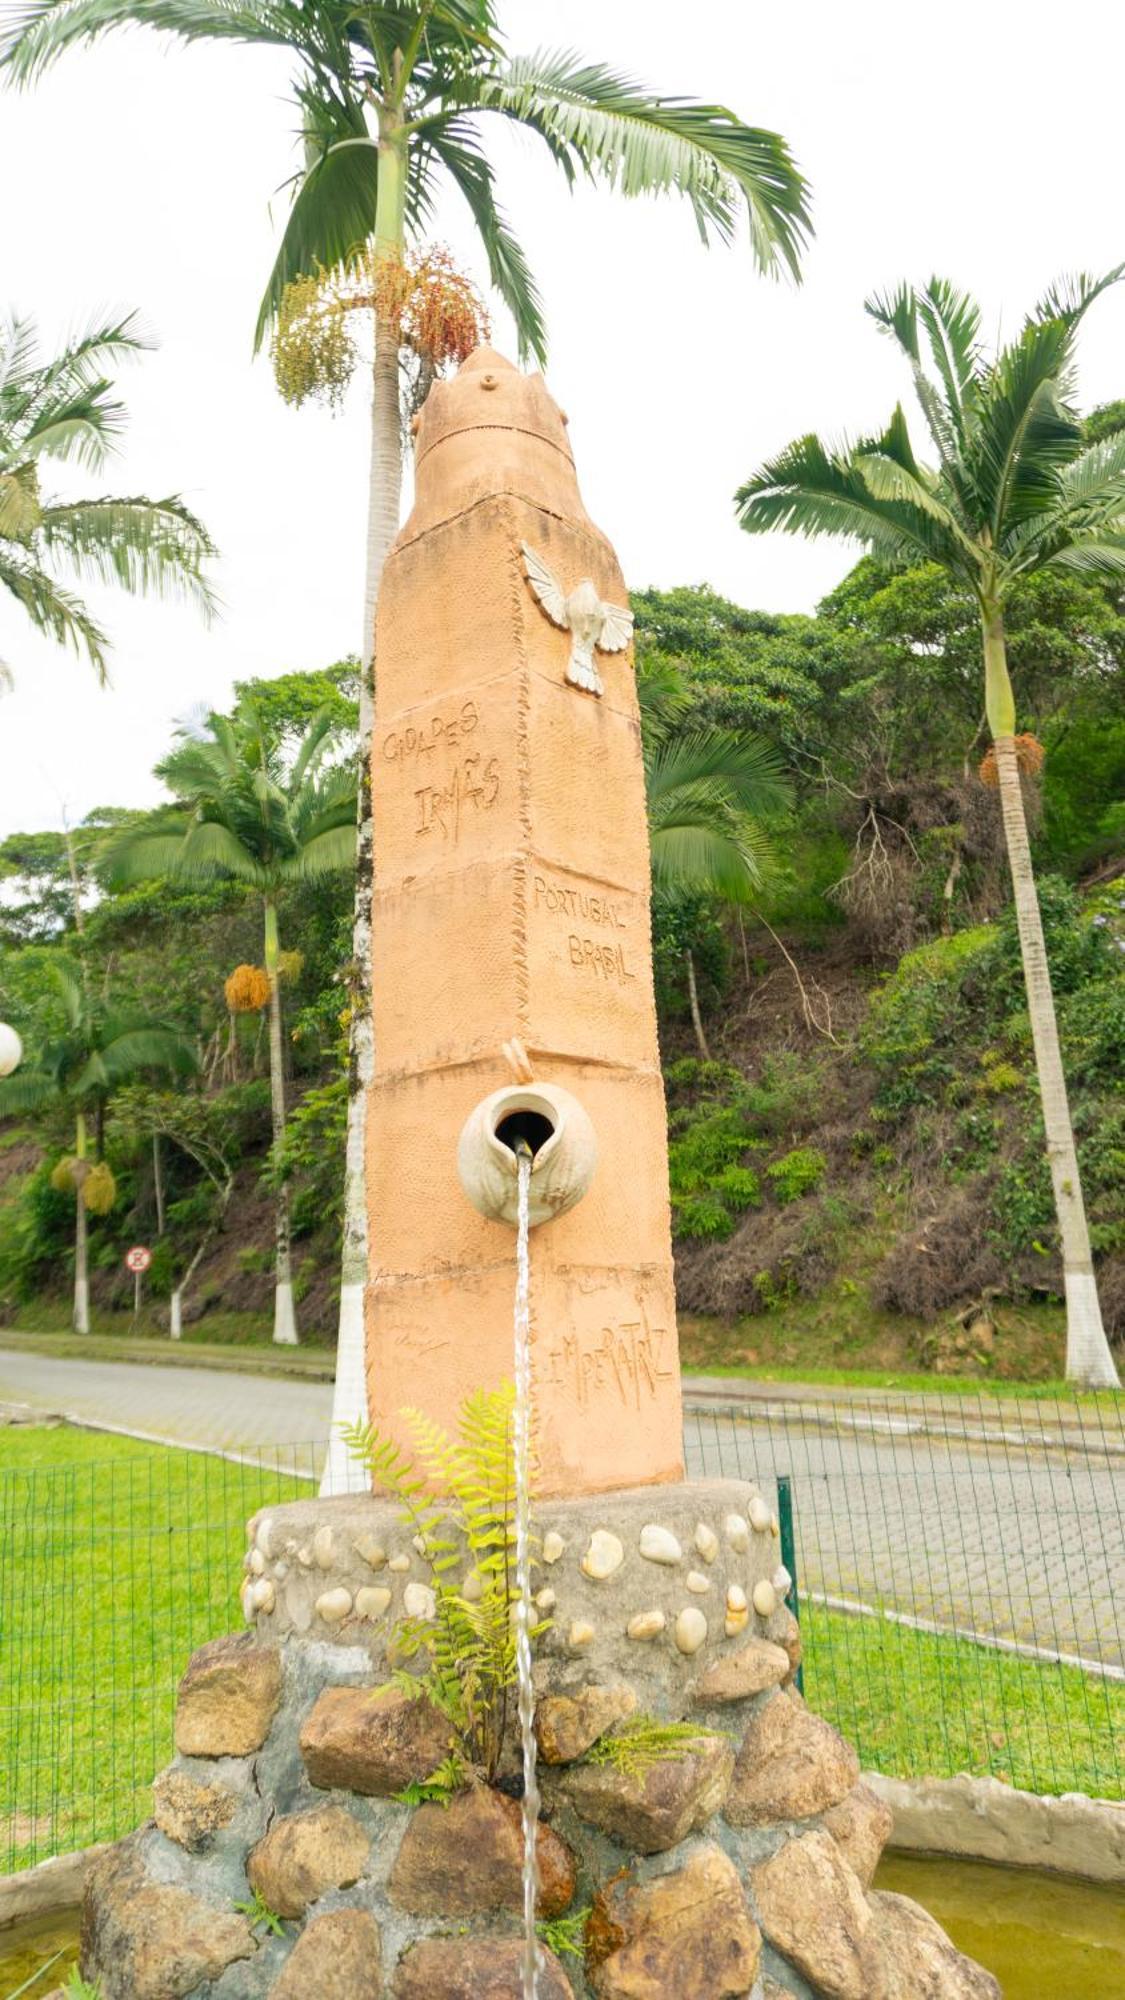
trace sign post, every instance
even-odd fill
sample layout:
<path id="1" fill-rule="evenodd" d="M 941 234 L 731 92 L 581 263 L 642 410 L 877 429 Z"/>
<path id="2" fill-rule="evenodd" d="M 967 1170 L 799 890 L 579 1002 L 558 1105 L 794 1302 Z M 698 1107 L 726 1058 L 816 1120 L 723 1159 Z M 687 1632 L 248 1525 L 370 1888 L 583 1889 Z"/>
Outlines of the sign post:
<path id="1" fill-rule="evenodd" d="M 133 1321 L 135 1326 L 140 1317 L 143 1273 L 148 1269 L 152 1261 L 152 1253 L 147 1247 L 138 1245 L 130 1248 L 125 1257 L 126 1267 L 134 1274 L 134 1300 Z"/>

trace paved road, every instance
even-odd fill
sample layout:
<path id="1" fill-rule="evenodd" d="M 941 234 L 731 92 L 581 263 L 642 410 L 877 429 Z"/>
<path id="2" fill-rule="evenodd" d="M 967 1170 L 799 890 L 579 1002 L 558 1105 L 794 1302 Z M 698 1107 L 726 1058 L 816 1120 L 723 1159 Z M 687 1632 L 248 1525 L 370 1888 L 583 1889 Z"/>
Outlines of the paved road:
<path id="1" fill-rule="evenodd" d="M 0 1403 L 25 1404 L 36 1410 L 64 1414 L 94 1427 L 123 1430 L 167 1441 L 233 1451 L 282 1445 L 289 1449 L 306 1445 L 323 1450 L 331 1418 L 332 1388 L 330 1384 L 157 1365 L 65 1360 L 0 1348 Z"/>
<path id="2" fill-rule="evenodd" d="M 798 1405 L 757 1410 L 750 1404 L 738 1420 L 709 1409 L 689 1410 L 686 1437 L 689 1472 L 760 1479 L 767 1488 L 779 1472 L 793 1477 L 800 1577 L 805 1588 L 1120 1667 L 1125 1665 L 1125 1485 L 1119 1462 L 1079 1449 L 1047 1452 L 993 1438 L 980 1445 L 938 1435 L 908 1437 L 854 1428 L 854 1410 L 826 1411 L 818 1422 Z M 83 1422 L 226 1451 L 283 1449 L 283 1462 L 318 1467 L 330 1417 L 331 1389 L 325 1384 L 145 1365 L 60 1360 L 0 1349 L 0 1400 L 65 1413 Z"/>
<path id="3" fill-rule="evenodd" d="M 789 1473 L 793 1489 L 799 1575 L 804 1588 L 984 1634 L 1121 1669 L 1125 1664 L 1125 1488 L 1119 1460 L 1095 1452 L 1030 1450 L 1024 1442 L 971 1444 L 937 1432 L 910 1437 L 856 1429 L 849 1412 L 827 1413 L 823 1422 L 809 1422 L 799 1407 L 762 1416 L 750 1406 L 737 1420 L 707 1410 L 690 1412 L 686 1429 L 689 1473 L 755 1478 L 768 1488 L 777 1474 Z"/>

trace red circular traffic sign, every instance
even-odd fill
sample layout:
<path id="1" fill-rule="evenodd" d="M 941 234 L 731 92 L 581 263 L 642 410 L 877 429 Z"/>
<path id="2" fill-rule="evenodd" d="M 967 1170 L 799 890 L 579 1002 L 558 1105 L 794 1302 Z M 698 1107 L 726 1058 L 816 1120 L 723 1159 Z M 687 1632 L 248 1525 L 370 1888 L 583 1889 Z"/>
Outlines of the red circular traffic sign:
<path id="1" fill-rule="evenodd" d="M 152 1252 L 146 1247 L 138 1245 L 130 1248 L 125 1257 L 125 1264 L 130 1271 L 136 1274 L 142 1273 L 150 1267 L 152 1260 Z"/>

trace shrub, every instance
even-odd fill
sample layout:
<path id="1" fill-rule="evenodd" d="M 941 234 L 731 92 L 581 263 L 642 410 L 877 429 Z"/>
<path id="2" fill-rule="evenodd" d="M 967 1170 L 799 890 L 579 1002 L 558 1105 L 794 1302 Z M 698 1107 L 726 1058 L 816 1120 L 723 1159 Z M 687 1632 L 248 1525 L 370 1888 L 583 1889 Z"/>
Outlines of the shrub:
<path id="1" fill-rule="evenodd" d="M 793 1150 L 767 1166 L 766 1173 L 780 1202 L 784 1205 L 794 1201 L 818 1186 L 823 1179 L 827 1168 L 826 1156 L 818 1149 L 813 1147 L 802 1147 Z"/>

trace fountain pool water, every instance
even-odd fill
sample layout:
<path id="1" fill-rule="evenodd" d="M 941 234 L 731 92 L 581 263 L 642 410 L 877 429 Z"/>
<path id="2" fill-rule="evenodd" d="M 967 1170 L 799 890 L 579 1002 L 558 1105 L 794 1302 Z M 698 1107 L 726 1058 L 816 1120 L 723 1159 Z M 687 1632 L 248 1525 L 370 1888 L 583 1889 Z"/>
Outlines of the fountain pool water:
<path id="1" fill-rule="evenodd" d="M 540 1803 L 536 1771 L 535 1700 L 532 1678 L 531 1635 L 532 1615 L 530 1533 L 531 1414 L 530 1269 L 530 1188 L 533 1154 L 527 1140 L 516 1140 L 518 1190 L 517 1266 L 514 1319 L 516 1539 L 518 1708 L 523 1762 L 522 1824 L 524 1849 L 523 1876 L 524 1951 L 522 1966 L 523 2000 L 537 2000 L 541 1957 L 535 1927 L 540 1885 L 537 1852 L 537 1831 Z"/>
<path id="2" fill-rule="evenodd" d="M 1030 1870 L 1008 1868 L 981 1862 L 907 1856 L 891 1852 L 881 1862 L 874 1886 L 910 1897 L 928 1909 L 960 1949 L 988 1968 L 999 1980 L 1005 2000 L 1115 2000 L 1125 2000 L 1125 1903 L 1119 1885 L 1092 1884 Z"/>

